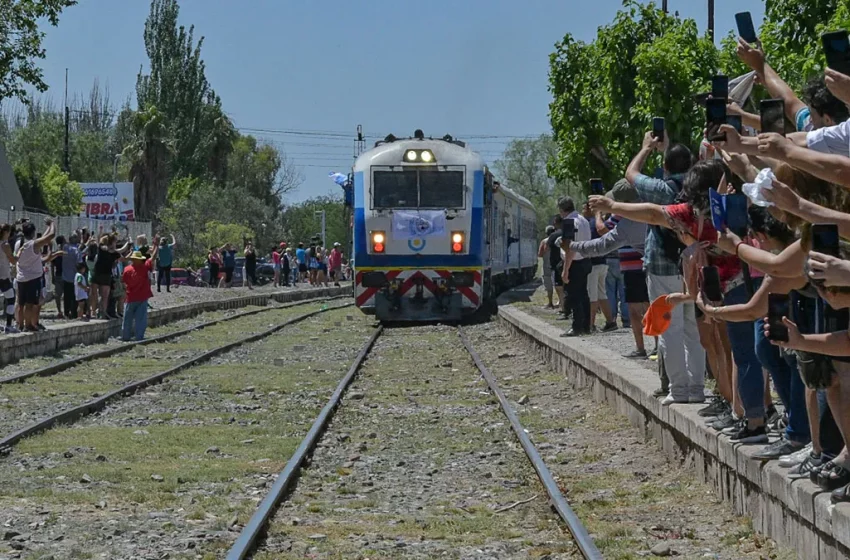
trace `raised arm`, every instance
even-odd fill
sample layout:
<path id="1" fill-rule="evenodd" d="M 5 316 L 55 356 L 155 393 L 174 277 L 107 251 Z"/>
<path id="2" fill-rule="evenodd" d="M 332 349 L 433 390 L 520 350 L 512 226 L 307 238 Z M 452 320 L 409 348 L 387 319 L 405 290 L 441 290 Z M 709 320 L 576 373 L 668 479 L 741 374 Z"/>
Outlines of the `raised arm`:
<path id="1" fill-rule="evenodd" d="M 758 136 L 759 150 L 763 155 L 779 159 L 797 168 L 828 182 L 850 189 L 850 158 L 840 155 L 827 154 L 797 146 L 792 142 L 778 134 L 771 133 Z"/>
<path id="2" fill-rule="evenodd" d="M 9 243 L 4 242 L 0 247 L 4 253 L 11 264 L 17 264 L 17 258 L 15 257 L 11 247 Z"/>
<path id="3" fill-rule="evenodd" d="M 771 276 L 766 276 L 762 284 L 753 296 L 747 303 L 720 307 L 715 307 L 705 303 L 700 293 L 697 298 L 696 304 L 706 315 L 714 319 L 731 322 L 748 322 L 764 317 L 768 312 L 768 297 L 769 293 L 787 294 L 792 290 L 804 287 L 808 281 L 803 275 L 796 278 L 778 278 Z"/>
<path id="4" fill-rule="evenodd" d="M 47 244 L 51 242 L 55 236 L 56 230 L 54 221 L 50 220 L 47 228 L 43 235 L 39 238 L 35 240 L 34 245 L 34 250 L 39 250 Z"/>
<path id="5" fill-rule="evenodd" d="M 669 228 L 669 223 L 663 207 L 659 205 L 650 203 L 621 203 L 615 202 L 605 197 L 596 195 L 590 197 L 588 202 L 594 211 L 606 211 L 634 221 L 650 225 L 657 225 Z"/>
<path id="6" fill-rule="evenodd" d="M 668 143 L 667 135 L 665 130 L 665 137 L 662 141 L 654 138 L 651 131 L 646 133 L 641 149 L 628 165 L 625 176 L 629 183 L 635 185 L 637 179 L 642 173 L 643 168 L 649 156 L 656 150 L 663 151 Z"/>
<path id="7" fill-rule="evenodd" d="M 744 243 L 739 237 L 730 231 L 718 232 L 718 239 L 717 246 L 727 253 L 736 255 L 742 260 L 751 266 L 765 273 L 778 278 L 795 278 L 802 274 L 807 256 L 803 249 L 799 240 L 794 243 L 777 255 Z"/>
<path id="8" fill-rule="evenodd" d="M 796 95 L 790 87 L 765 61 L 765 56 L 759 45 L 751 45 L 739 37 L 736 51 L 740 59 L 753 70 L 754 70 L 772 97 L 784 100 L 786 116 L 792 122 L 796 122 L 796 116 L 800 110 L 807 107 Z"/>
<path id="9" fill-rule="evenodd" d="M 799 217 L 809 223 L 832 223 L 837 224 L 840 236 L 846 239 L 850 239 L 850 215 L 833 209 L 824 207 L 801 197 L 786 185 L 778 181 L 773 181 L 773 189 L 764 189 L 763 194 L 765 199 L 775 204 L 779 209 Z"/>
<path id="10" fill-rule="evenodd" d="M 172 248 L 176 246 L 176 240 L 174 235 L 172 234 L 170 234 L 171 240 L 171 244 Z"/>

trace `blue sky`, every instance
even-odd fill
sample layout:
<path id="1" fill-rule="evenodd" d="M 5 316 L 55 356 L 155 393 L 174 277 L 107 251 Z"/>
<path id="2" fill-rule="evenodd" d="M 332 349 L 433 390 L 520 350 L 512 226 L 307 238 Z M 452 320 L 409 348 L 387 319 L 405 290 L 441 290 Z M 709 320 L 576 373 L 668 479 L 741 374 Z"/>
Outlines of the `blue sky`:
<path id="1" fill-rule="evenodd" d="M 292 162 L 301 167 L 306 181 L 287 201 L 292 202 L 335 191 L 337 187 L 326 177 L 329 171 L 347 171 L 351 164 L 355 129 L 360 123 L 367 135 L 410 135 L 419 127 L 428 135 L 494 136 L 469 142 L 492 162 L 512 137 L 548 132 L 548 56 L 567 31 L 582 40 L 593 40 L 597 27 L 610 21 L 621 5 L 621 0 L 432 0 L 423 3 L 382 0 L 181 0 L 181 23 L 195 26 L 196 37 L 205 36 L 203 51 L 208 78 L 220 96 L 225 109 L 240 129 L 311 132 L 306 134 L 248 131 L 283 148 Z M 53 101 L 62 100 L 65 68 L 69 69 L 69 92 L 88 92 L 95 77 L 108 86 L 115 104 L 133 95 L 137 71 L 147 62 L 141 33 L 149 8 L 148 0 L 82 0 L 63 14 L 58 28 L 47 27 L 45 75 Z M 764 12 L 763 0 L 716 0 L 716 25 L 718 38 L 734 27 L 734 12 L 750 10 L 758 27 Z M 701 30 L 707 26 L 706 0 L 669 0 L 669 9 L 696 19 Z"/>

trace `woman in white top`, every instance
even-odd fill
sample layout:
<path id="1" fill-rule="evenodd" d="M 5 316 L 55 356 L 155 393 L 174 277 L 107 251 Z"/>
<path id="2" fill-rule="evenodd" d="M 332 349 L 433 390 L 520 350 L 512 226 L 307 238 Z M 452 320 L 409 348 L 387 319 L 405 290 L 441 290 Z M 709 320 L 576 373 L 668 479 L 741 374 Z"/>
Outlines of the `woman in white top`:
<path id="1" fill-rule="evenodd" d="M 41 238 L 35 238 L 36 230 L 35 224 L 28 222 L 22 225 L 23 237 L 16 249 L 17 267 L 17 273 L 16 278 L 18 290 L 18 303 L 22 311 L 22 329 L 33 332 L 38 331 L 38 321 L 41 286 L 44 269 L 41 253 L 42 248 L 53 240 L 55 233 L 55 226 L 52 219 L 48 218 L 44 220 L 48 227 Z"/>
<path id="2" fill-rule="evenodd" d="M 5 223 L 0 226 L 0 299 L 3 299 L 3 312 L 6 320 L 2 332 L 9 334 L 17 333 L 18 329 L 11 324 L 15 313 L 15 292 L 11 275 L 11 265 L 16 263 L 9 241 L 14 228 L 9 224 Z"/>

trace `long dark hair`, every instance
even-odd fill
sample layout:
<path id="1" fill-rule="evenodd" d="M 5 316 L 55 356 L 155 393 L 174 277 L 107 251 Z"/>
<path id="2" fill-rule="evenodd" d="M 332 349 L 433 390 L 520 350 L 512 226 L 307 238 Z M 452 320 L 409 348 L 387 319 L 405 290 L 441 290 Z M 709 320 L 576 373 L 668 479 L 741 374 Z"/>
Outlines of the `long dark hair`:
<path id="1" fill-rule="evenodd" d="M 727 181 L 731 181 L 732 173 L 726 164 L 719 160 L 713 159 L 697 162 L 686 174 L 683 181 L 682 198 L 693 207 L 697 214 L 710 215 L 709 190 L 717 188 L 725 173 Z"/>

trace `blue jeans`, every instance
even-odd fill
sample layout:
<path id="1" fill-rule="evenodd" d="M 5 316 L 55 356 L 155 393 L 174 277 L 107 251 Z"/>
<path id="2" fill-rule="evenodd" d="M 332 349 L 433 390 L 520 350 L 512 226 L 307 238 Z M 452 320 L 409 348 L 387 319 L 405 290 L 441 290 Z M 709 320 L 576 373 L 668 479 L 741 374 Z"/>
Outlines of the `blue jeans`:
<path id="1" fill-rule="evenodd" d="M 762 366 L 755 352 L 754 321 L 746 322 L 726 322 L 727 329 L 731 344 L 732 356 L 738 371 L 738 382 L 737 387 L 747 419 L 763 419 L 765 414 L 764 399 L 764 377 Z M 730 305 L 745 304 L 749 299 L 746 286 L 742 284 L 724 295 L 724 305 Z"/>
<path id="2" fill-rule="evenodd" d="M 811 439 L 805 399 L 805 385 L 797 369 L 796 357 L 790 352 L 784 354 L 764 336 L 764 319 L 757 319 L 755 323 L 755 336 L 756 354 L 762 365 L 770 374 L 777 392 L 789 415 L 789 424 L 786 430 L 787 440 L 807 444 Z"/>
<path id="3" fill-rule="evenodd" d="M 143 340 L 147 325 L 147 319 L 148 309 L 147 300 L 143 300 L 145 301 L 128 303 L 125 306 L 122 328 L 122 341 L 126 342 L 131 340 L 131 334 L 135 333 L 135 340 Z"/>
<path id="4" fill-rule="evenodd" d="M 625 288 L 622 273 L 620 269 L 619 258 L 615 259 L 607 259 L 608 269 L 605 285 L 606 285 L 606 295 L 610 305 L 612 316 L 612 321 L 616 322 L 619 313 L 622 317 L 623 325 L 626 328 L 630 327 L 628 308 L 625 299 Z"/>

